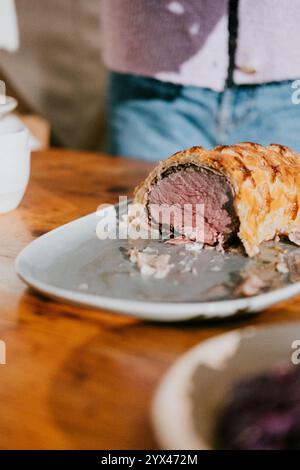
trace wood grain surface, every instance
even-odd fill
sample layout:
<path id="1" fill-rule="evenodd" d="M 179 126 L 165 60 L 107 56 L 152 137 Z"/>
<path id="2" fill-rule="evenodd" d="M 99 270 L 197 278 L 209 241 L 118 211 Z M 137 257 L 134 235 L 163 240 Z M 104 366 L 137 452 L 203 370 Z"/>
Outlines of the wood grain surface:
<path id="1" fill-rule="evenodd" d="M 94 211 L 100 203 L 117 201 L 119 194 L 131 194 L 134 186 L 152 167 L 148 164 L 96 154 L 52 150 L 33 155 L 31 181 L 21 207 L 9 214 L 0 216 L 0 340 L 5 341 L 7 350 L 7 365 L 0 365 L 0 449 L 149 449 L 159 447 L 152 433 L 149 412 L 154 391 L 165 371 L 181 354 L 200 341 L 238 327 L 300 319 L 300 297 L 257 315 L 219 322 L 194 322 L 179 324 L 155 324 L 103 311 L 90 310 L 52 301 L 29 290 L 15 274 L 14 259 L 21 249 L 33 239 L 62 224 Z"/>

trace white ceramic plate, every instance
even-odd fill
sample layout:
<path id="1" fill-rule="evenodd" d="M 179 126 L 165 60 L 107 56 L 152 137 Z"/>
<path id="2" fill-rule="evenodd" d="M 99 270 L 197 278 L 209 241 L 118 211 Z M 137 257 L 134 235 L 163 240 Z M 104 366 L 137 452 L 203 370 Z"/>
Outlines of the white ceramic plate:
<path id="1" fill-rule="evenodd" d="M 171 367 L 162 381 L 155 396 L 152 411 L 153 422 L 157 437 L 162 449 L 212 449 L 214 445 L 214 428 L 218 412 L 228 391 L 234 383 L 242 377 L 267 370 L 281 361 L 291 362 L 292 354 L 297 351 L 291 347 L 294 340 L 300 340 L 300 322 L 259 328 L 250 327 L 225 334 L 206 341 L 195 347 L 183 356 Z"/>
<path id="2" fill-rule="evenodd" d="M 156 241 L 149 243 L 163 253 L 170 253 L 175 267 L 166 279 L 157 279 L 142 276 L 125 255 L 129 245 L 127 240 L 99 240 L 96 236 L 96 228 L 100 215 L 91 214 L 61 227 L 35 240 L 22 251 L 16 262 L 16 269 L 21 278 L 34 289 L 53 298 L 91 307 L 116 311 L 155 321 L 181 321 L 197 317 L 201 318 L 226 317 L 232 315 L 259 311 L 300 292 L 299 274 L 293 272 L 292 276 L 279 274 L 274 267 L 274 250 L 272 246 L 266 246 L 261 257 L 252 260 L 240 254 L 222 254 L 214 250 L 206 250 L 196 255 L 185 250 L 184 246 L 175 247 Z M 241 298 L 235 293 L 241 274 L 250 271 L 257 271 L 267 279 L 267 286 L 264 293 L 253 297 Z M 183 259 L 195 267 L 197 272 L 184 272 Z M 300 254 L 300 249 L 290 246 L 282 246 Z M 123 213 L 127 207 L 121 205 L 118 209 Z"/>

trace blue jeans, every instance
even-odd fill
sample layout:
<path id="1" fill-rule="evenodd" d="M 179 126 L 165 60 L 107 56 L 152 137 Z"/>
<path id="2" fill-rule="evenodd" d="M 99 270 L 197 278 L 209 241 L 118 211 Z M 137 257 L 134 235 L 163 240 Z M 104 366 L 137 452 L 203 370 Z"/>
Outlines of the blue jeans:
<path id="1" fill-rule="evenodd" d="M 266 145 L 270 143 L 277 143 L 289 146 L 300 153 L 300 105 L 293 104 L 291 98 L 294 91 L 291 87 L 291 81 L 275 82 L 266 84 L 234 86 L 220 93 L 209 89 L 178 85 L 159 81 L 154 79 L 112 72 L 110 75 L 108 105 L 109 116 L 108 133 L 108 151 L 112 154 L 139 158 L 147 160 L 160 160 L 179 150 L 196 145 L 211 148 L 219 144 L 225 145 L 243 141 L 251 141 Z"/>

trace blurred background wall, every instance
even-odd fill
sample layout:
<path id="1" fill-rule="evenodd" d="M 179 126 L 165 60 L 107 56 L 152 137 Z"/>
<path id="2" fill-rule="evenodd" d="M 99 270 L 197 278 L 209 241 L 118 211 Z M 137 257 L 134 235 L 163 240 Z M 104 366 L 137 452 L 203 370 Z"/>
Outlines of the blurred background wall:
<path id="1" fill-rule="evenodd" d="M 0 50 L 0 78 L 4 78 L 9 84 L 10 92 L 16 93 L 23 103 L 23 109 L 27 112 L 40 115 L 50 123 L 52 145 L 93 150 L 103 150 L 105 135 L 105 106 L 106 72 L 101 60 L 100 0 L 16 0 L 16 4 L 20 31 L 20 50 L 13 54 Z"/>

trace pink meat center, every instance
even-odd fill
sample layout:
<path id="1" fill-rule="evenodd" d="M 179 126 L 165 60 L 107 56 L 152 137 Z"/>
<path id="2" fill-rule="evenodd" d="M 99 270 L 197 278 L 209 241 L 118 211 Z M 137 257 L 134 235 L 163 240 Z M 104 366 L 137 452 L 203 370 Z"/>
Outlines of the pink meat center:
<path id="1" fill-rule="evenodd" d="M 171 170 L 157 182 L 150 192 L 148 208 L 151 219 L 158 223 L 165 223 L 168 219 L 177 237 L 176 233 L 196 239 L 210 245 L 221 244 L 237 231 L 237 219 L 233 207 L 233 196 L 231 188 L 226 178 L 210 170 L 193 166 L 179 166 Z"/>

